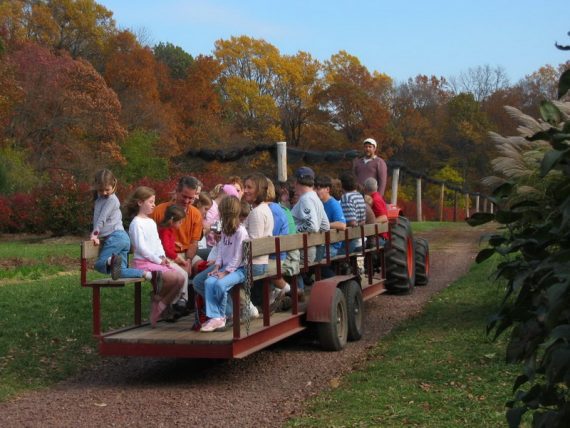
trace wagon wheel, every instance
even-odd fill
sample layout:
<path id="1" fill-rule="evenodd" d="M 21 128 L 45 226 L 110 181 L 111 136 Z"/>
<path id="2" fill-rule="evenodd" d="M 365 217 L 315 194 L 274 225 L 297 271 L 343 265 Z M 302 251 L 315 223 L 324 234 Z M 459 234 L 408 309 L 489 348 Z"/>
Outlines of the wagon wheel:
<path id="1" fill-rule="evenodd" d="M 391 291 L 402 292 L 412 292 L 415 281 L 415 260 L 414 241 L 409 220 L 403 217 L 399 217 L 396 222 L 391 225 L 390 230 L 390 235 L 391 239 L 386 252 L 386 288 Z"/>
<path id="2" fill-rule="evenodd" d="M 356 281 L 350 281 L 341 285 L 340 287 L 344 294 L 347 303 L 348 325 L 348 332 L 347 337 L 349 341 L 356 341 L 361 339 L 362 335 L 363 305 L 362 291 L 359 285 Z"/>
<path id="3" fill-rule="evenodd" d="M 330 322 L 322 323 L 317 323 L 317 328 L 319 340 L 322 348 L 328 351 L 337 351 L 343 349 L 347 342 L 348 328 L 347 304 L 343 292 L 337 288 L 334 295 L 330 309 L 331 313 Z"/>
<path id="4" fill-rule="evenodd" d="M 416 267 L 415 286 L 424 286 L 428 284 L 429 280 L 430 266 L 429 249 L 429 245 L 427 240 L 423 238 L 416 238 L 414 243 L 415 245 L 415 261 Z"/>

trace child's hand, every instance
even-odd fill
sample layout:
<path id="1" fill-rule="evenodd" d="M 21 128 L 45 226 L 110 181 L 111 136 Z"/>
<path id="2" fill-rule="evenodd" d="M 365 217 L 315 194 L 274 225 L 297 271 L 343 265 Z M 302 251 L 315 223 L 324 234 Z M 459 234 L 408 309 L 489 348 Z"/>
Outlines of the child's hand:
<path id="1" fill-rule="evenodd" d="M 175 261 L 177 264 L 183 267 L 187 268 L 189 264 L 189 261 L 182 258 L 183 257 L 178 256 Z"/>
<path id="2" fill-rule="evenodd" d="M 216 276 L 217 278 L 218 274 L 219 267 L 220 266 L 216 265 L 213 270 L 209 273 L 207 274 L 210 276 Z"/>
<path id="3" fill-rule="evenodd" d="M 98 235 L 91 234 L 90 239 L 94 244 L 96 246 L 100 245 L 100 242 L 98 237 L 96 236 Z"/>
<path id="4" fill-rule="evenodd" d="M 161 265 L 170 266 L 170 263 L 166 257 L 162 257 L 161 261 Z"/>
<path id="5" fill-rule="evenodd" d="M 228 275 L 228 272 L 226 271 L 219 271 L 217 275 L 218 279 L 221 279 Z"/>

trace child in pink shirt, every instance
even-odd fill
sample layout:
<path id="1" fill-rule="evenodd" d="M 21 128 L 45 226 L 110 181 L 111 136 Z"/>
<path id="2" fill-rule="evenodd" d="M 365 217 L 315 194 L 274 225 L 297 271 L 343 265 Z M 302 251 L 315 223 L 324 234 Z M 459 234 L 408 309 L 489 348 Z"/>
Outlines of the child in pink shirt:
<path id="1" fill-rule="evenodd" d="M 245 228 L 240 222 L 241 205 L 239 199 L 234 196 L 227 196 L 221 202 L 219 207 L 222 221 L 222 230 L 221 239 L 217 246 L 217 255 L 214 267 L 205 282 L 205 300 L 206 316 L 210 319 L 200 327 L 202 332 L 209 332 L 225 328 L 226 320 L 226 305 L 228 292 L 234 286 L 245 280 L 245 271 L 243 265 L 243 254 L 242 247 L 244 240 L 249 237 Z"/>

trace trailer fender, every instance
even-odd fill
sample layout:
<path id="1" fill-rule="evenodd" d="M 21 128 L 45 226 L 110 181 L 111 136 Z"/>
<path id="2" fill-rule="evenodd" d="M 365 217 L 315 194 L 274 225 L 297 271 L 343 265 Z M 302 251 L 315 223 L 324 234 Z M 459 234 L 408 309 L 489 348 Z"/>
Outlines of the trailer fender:
<path id="1" fill-rule="evenodd" d="M 354 275 L 338 275 L 333 277 L 318 281 L 314 283 L 311 289 L 309 302 L 306 311 L 306 320 L 312 322 L 330 322 L 331 310 L 332 303 L 336 290 L 341 284 L 351 280 L 358 280 Z"/>

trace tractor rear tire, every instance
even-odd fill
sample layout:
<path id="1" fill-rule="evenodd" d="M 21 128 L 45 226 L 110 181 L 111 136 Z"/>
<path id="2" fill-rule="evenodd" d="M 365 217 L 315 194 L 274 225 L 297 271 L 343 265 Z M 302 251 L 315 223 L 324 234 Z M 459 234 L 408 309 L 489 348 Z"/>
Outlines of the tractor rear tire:
<path id="1" fill-rule="evenodd" d="M 348 328 L 348 317 L 346 300 L 343 293 L 340 289 L 336 288 L 330 310 L 331 310 L 331 318 L 330 322 L 323 322 L 317 323 L 317 330 L 320 344 L 323 350 L 330 351 L 338 351 L 344 348 L 347 342 Z"/>
<path id="2" fill-rule="evenodd" d="M 390 235 L 391 239 L 386 251 L 386 288 L 390 291 L 404 293 L 408 293 L 413 290 L 415 282 L 415 258 L 414 241 L 410 223 L 408 219 L 400 216 L 395 223 L 391 224 L 390 229 Z"/>
<path id="3" fill-rule="evenodd" d="M 416 238 L 414 243 L 415 245 L 415 262 L 416 268 L 415 275 L 415 286 L 424 286 L 428 284 L 429 280 L 430 267 L 429 248 L 429 244 L 427 240 L 423 238 Z"/>
<path id="4" fill-rule="evenodd" d="M 362 338 L 363 310 L 363 300 L 361 287 L 356 281 L 352 280 L 341 285 L 340 287 L 345 297 L 347 305 L 348 323 L 348 330 L 347 339 L 350 341 L 357 341 Z"/>

